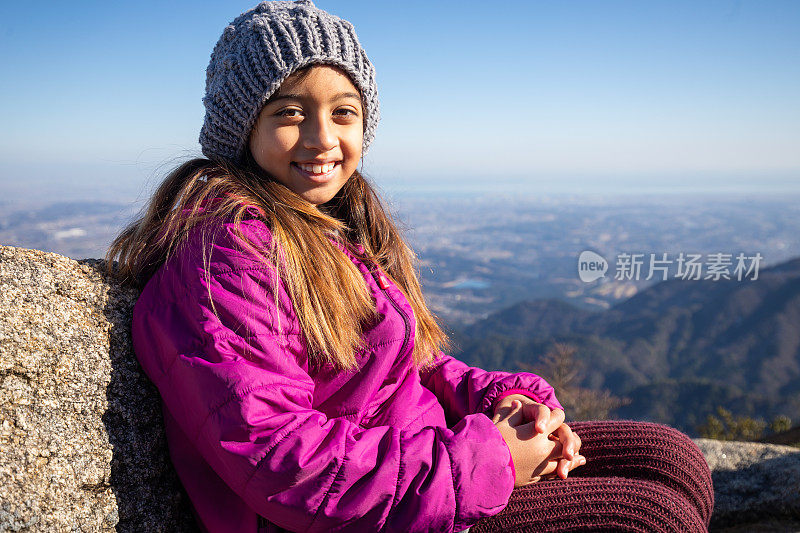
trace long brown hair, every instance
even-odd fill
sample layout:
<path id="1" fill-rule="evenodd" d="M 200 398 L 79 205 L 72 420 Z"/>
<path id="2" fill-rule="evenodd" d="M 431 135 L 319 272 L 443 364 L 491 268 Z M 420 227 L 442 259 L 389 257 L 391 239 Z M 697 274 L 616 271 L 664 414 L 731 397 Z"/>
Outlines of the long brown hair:
<path id="1" fill-rule="evenodd" d="M 310 360 L 320 364 L 329 363 L 342 370 L 357 370 L 356 353 L 362 346 L 362 327 L 375 317 L 375 306 L 362 274 L 330 238 L 346 246 L 350 243 L 360 243 L 366 251 L 363 255 L 349 247 L 362 260 L 375 262 L 393 279 L 412 307 L 417 325 L 413 359 L 420 369 L 431 364 L 441 350 L 447 351 L 452 344 L 425 303 L 418 278 L 416 255 L 406 243 L 367 178 L 356 170 L 333 199 L 319 206 L 311 204 L 263 171 L 246 148 L 242 163 L 196 158 L 181 164 L 168 175 L 153 195 L 143 215 L 128 226 L 112 243 L 106 255 L 109 273 L 127 285 L 141 288 L 185 239 L 189 230 L 201 223 L 213 242 L 214 221 L 233 219 L 236 233 L 251 250 L 275 267 L 285 284 L 307 341 Z M 272 233 L 271 250 L 260 250 L 241 233 L 239 225 L 254 205 Z"/>

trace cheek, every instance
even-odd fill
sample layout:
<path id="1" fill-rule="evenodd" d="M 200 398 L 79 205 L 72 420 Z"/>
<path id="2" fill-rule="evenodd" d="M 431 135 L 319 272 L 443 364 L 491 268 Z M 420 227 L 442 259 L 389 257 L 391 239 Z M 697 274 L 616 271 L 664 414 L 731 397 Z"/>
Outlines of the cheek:
<path id="1" fill-rule="evenodd" d="M 291 148 L 296 141 L 292 136 L 285 133 L 281 134 L 273 131 L 267 132 L 259 132 L 258 136 L 253 138 L 250 143 L 251 152 L 256 159 L 275 162 L 286 157 Z"/>
<path id="2" fill-rule="evenodd" d="M 348 136 L 348 139 L 346 144 L 348 153 L 346 155 L 352 158 L 357 160 L 361 158 L 363 145 L 363 134 L 360 130 L 355 132 L 354 132 Z"/>

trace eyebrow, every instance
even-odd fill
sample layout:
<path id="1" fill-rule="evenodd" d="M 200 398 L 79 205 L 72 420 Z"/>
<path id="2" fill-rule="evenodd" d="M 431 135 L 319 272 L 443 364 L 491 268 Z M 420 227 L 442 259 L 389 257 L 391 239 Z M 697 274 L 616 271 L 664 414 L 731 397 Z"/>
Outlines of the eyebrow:
<path id="1" fill-rule="evenodd" d="M 277 101 L 287 99 L 292 99 L 299 100 L 303 99 L 303 95 L 292 93 L 285 93 L 287 94 L 275 95 L 268 99 L 268 103 L 276 102 Z M 349 98 L 352 98 L 357 100 L 361 100 L 361 96 L 359 94 L 352 92 L 340 92 L 342 93 L 335 94 L 332 99 L 337 100 Z"/>

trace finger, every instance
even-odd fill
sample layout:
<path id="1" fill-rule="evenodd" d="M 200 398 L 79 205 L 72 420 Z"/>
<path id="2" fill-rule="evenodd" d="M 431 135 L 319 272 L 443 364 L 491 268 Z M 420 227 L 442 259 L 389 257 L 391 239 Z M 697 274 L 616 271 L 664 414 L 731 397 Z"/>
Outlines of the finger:
<path id="1" fill-rule="evenodd" d="M 557 439 L 555 439 L 553 448 L 547 458 L 547 467 L 544 473 L 552 473 L 556 476 L 564 479 L 565 477 L 562 473 L 562 461 L 564 461 L 562 443 Z"/>
<path id="2" fill-rule="evenodd" d="M 528 415 L 523 415 L 531 406 L 533 404 L 521 404 L 521 408 L 515 415 L 511 424 L 515 429 L 517 433 L 517 437 L 522 440 L 528 440 L 541 435 L 538 426 L 538 422 L 534 420 L 527 422 L 525 421 L 530 419 Z M 544 408 L 549 410 L 547 407 Z"/>
<path id="3" fill-rule="evenodd" d="M 550 435 L 547 437 L 552 439 L 555 437 L 562 444 L 564 457 L 570 460 L 574 459 L 577 454 L 580 447 L 580 440 L 567 424 L 562 424 Z"/>
<path id="4" fill-rule="evenodd" d="M 558 463 L 558 460 L 564 458 L 563 453 L 563 445 L 559 440 L 555 440 L 553 447 L 548 455 L 546 460 L 550 463 L 552 467 L 552 471 L 556 471 Z"/>
<path id="5" fill-rule="evenodd" d="M 552 433 L 561 426 L 564 422 L 564 409 L 553 409 L 550 413 L 550 422 L 547 428 L 547 433 Z"/>
<path id="6" fill-rule="evenodd" d="M 568 477 L 568 473 L 570 469 L 570 462 L 572 461 L 563 458 L 558 461 L 558 465 L 556 471 L 558 475 L 561 479 L 565 479 Z"/>
<path id="7" fill-rule="evenodd" d="M 493 420 L 496 423 L 501 420 L 506 420 L 517 410 L 519 405 L 522 403 L 516 400 L 507 406 L 500 407 L 496 410 L 494 415 Z"/>
<path id="8" fill-rule="evenodd" d="M 532 474 L 542 476 L 550 475 L 553 476 L 558 477 L 557 471 L 558 465 L 558 459 L 548 459 L 537 467 Z"/>
<path id="9" fill-rule="evenodd" d="M 559 460 L 559 465 L 558 467 L 559 475 L 562 479 L 566 479 L 570 471 L 586 463 L 585 457 L 576 454 L 576 458 L 572 460 L 563 459 Z"/>
<path id="10" fill-rule="evenodd" d="M 529 440 L 536 437 L 542 435 L 538 433 L 536 427 L 535 422 L 531 421 L 523 424 L 521 418 L 519 423 L 516 425 L 512 425 L 516 431 L 517 438 L 521 440 Z"/>
<path id="11" fill-rule="evenodd" d="M 516 426 L 524 422 L 522 404 L 519 400 L 514 400 L 511 405 L 511 408 L 508 415 L 508 421 L 509 425 Z"/>
<path id="12" fill-rule="evenodd" d="M 511 426 L 517 425 L 522 422 L 522 402 L 515 400 L 509 406 L 500 408 L 499 412 L 500 414 L 500 420 Z"/>
<path id="13" fill-rule="evenodd" d="M 551 413 L 550 409 L 546 406 L 540 403 L 530 403 L 525 406 L 527 415 L 526 420 L 530 420 L 535 421 L 535 430 L 539 433 L 546 433 L 549 425 Z"/>
<path id="14" fill-rule="evenodd" d="M 493 423 L 497 424 L 499 421 L 504 419 L 508 413 L 509 412 L 510 412 L 508 408 L 501 408 L 497 410 L 496 410 L 493 417 L 492 418 Z"/>
<path id="15" fill-rule="evenodd" d="M 584 456 L 580 455 L 576 455 L 575 459 L 570 461 L 565 459 L 560 460 L 558 469 L 559 471 L 559 475 L 562 479 L 566 479 L 570 471 L 582 465 L 586 464 L 586 460 Z"/>
<path id="16" fill-rule="evenodd" d="M 507 418 L 511 414 L 512 410 L 510 406 L 502 406 L 504 407 L 499 407 L 495 410 L 494 415 L 492 419 L 494 423 L 496 423 Z"/>
<path id="17" fill-rule="evenodd" d="M 540 433 L 549 434 L 553 432 L 564 422 L 565 416 L 563 409 L 553 409 L 553 410 L 542 404 L 531 404 L 531 408 L 537 408 L 537 416 L 541 418 L 541 423 L 537 422 L 537 431 Z"/>

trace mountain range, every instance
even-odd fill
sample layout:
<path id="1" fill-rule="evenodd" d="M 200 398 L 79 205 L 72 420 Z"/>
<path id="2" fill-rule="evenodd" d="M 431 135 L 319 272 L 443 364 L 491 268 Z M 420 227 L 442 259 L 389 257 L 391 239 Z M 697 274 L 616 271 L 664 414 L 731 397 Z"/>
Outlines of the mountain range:
<path id="1" fill-rule="evenodd" d="M 554 299 L 521 302 L 451 334 L 460 351 L 453 355 L 472 365 L 491 370 L 520 371 L 538 367 L 544 354 L 558 342 L 574 347 L 581 387 L 606 391 L 630 401 L 613 412 L 613 418 L 632 418 L 669 424 L 695 436 L 699 425 L 720 406 L 737 415 L 769 420 L 778 415 L 786 415 L 796 424 L 800 419 L 800 257 L 764 270 L 753 280 L 668 280 L 655 285 L 605 311 L 591 312 Z"/>

